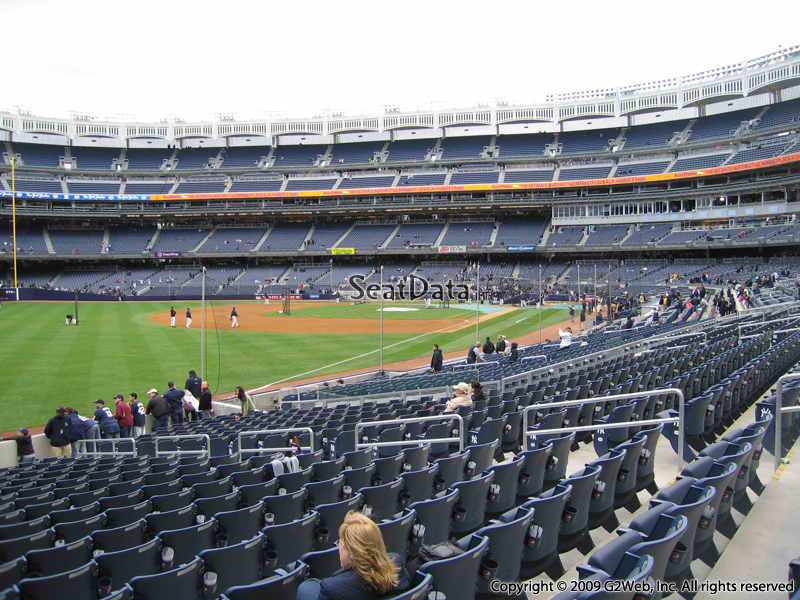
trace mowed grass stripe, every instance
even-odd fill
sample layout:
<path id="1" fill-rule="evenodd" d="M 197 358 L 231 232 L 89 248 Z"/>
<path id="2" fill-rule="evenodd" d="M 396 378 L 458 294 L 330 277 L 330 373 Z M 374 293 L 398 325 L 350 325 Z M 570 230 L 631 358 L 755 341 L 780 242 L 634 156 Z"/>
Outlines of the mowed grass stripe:
<path id="1" fill-rule="evenodd" d="M 191 331 L 183 328 L 186 304 L 176 305 L 178 316 L 176 330 L 167 326 L 170 303 L 84 303 L 80 305 L 81 326 L 64 327 L 64 314 L 73 312 L 72 302 L 7 304 L 0 312 L 0 335 L 4 342 L 0 349 L 0 422 L 2 430 L 45 423 L 57 405 L 73 406 L 85 414 L 91 414 L 94 398 L 103 397 L 109 404 L 114 394 L 137 391 L 141 398 L 150 386 L 163 391 L 169 378 L 181 386 L 189 369 L 200 370 L 200 307 L 192 302 L 194 321 Z M 228 319 L 215 323 L 221 330 L 207 330 L 206 377 L 215 393 L 230 393 L 235 385 L 255 387 L 317 369 L 326 374 L 379 365 L 378 334 L 336 335 L 319 332 L 284 334 L 230 330 Z M 409 341 L 385 350 L 385 363 L 430 356 L 431 344 L 437 341 L 446 352 L 464 350 L 475 341 L 474 324 L 458 333 L 431 333 L 415 339 L 419 334 L 385 334 L 384 346 Z M 536 311 L 517 311 L 480 321 L 481 339 L 502 333 L 512 338 L 538 328 Z M 546 310 L 542 326 L 564 320 L 566 311 Z M 366 353 L 371 354 L 336 366 L 330 364 Z M 158 313 L 159 323 L 147 320 L 154 313 Z M 458 311 L 460 316 L 471 318 L 469 311 Z M 207 326 L 214 326 L 209 310 Z M 300 310 L 286 319 L 302 315 Z"/>

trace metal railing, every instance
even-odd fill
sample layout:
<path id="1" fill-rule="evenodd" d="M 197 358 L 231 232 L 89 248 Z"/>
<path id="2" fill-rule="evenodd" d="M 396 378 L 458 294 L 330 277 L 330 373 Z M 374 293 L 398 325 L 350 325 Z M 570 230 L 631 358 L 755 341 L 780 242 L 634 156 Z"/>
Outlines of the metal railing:
<path id="1" fill-rule="evenodd" d="M 705 338 L 703 344 L 706 345 L 708 344 L 708 336 L 707 332 L 703 331 L 699 331 L 697 332 L 693 332 L 675 335 L 666 336 L 653 338 L 650 342 L 654 342 L 665 341 L 674 339 L 678 339 L 697 336 L 701 335 Z"/>
<path id="2" fill-rule="evenodd" d="M 92 438 L 90 439 L 81 439 L 74 442 L 77 446 L 77 452 L 79 456 L 137 456 L 136 442 L 134 438 Z M 132 450 L 119 450 L 118 448 L 123 442 L 131 446 Z M 106 447 L 111 443 L 112 451 L 97 450 L 98 445 L 101 447 Z M 88 449 L 91 443 L 94 449 L 90 452 Z"/>
<path id="3" fill-rule="evenodd" d="M 750 323 L 738 324 L 738 338 L 739 340 L 743 339 L 742 332 L 744 328 L 761 327 L 772 323 L 776 323 L 788 321 L 795 321 L 800 320 L 800 315 L 793 316 L 787 317 L 782 318 L 772 319 L 768 321 L 761 321 Z"/>
<path id="4" fill-rule="evenodd" d="M 256 454 L 264 452 L 276 452 L 298 450 L 307 450 L 312 453 L 315 451 L 315 438 L 314 433 L 311 427 L 294 427 L 292 428 L 257 430 L 238 431 L 237 442 L 237 451 L 240 456 L 247 454 Z M 266 447 L 242 448 L 242 440 L 244 436 L 283 434 L 294 432 L 307 432 L 309 435 L 309 446 L 304 446 Z"/>
<path id="5" fill-rule="evenodd" d="M 792 381 L 800 379 L 800 373 L 790 373 L 779 377 L 776 388 L 776 406 L 774 419 L 775 441 L 774 455 L 775 459 L 775 470 L 777 471 L 781 464 L 788 463 L 788 459 L 783 459 L 782 444 L 782 413 L 800 412 L 800 406 L 791 406 L 785 407 L 782 405 L 783 399 L 783 387 L 785 382 Z"/>
<path id="6" fill-rule="evenodd" d="M 192 455 L 211 456 L 211 443 L 209 434 L 183 434 L 185 435 L 163 436 L 157 436 L 155 439 L 155 444 L 154 448 L 156 457 L 163 455 Z M 161 442 L 170 441 L 179 442 L 183 440 L 199 440 L 205 441 L 206 445 L 205 450 L 162 450 L 159 446 Z"/>
<path id="7" fill-rule="evenodd" d="M 685 426 L 685 405 L 683 392 L 677 388 L 664 388 L 657 390 L 649 390 L 640 392 L 605 396 L 596 396 L 592 398 L 530 405 L 523 410 L 522 419 L 522 430 L 526 449 L 528 437 L 547 434 L 612 429 L 669 423 L 678 423 L 678 474 L 683 468 L 684 462 Z M 616 423 L 577 426 L 540 430 L 528 430 L 528 413 L 534 411 L 599 403 L 618 400 L 638 398 L 670 394 L 670 393 L 678 395 L 678 417 L 673 417 L 661 419 L 654 419 Z"/>
<path id="8" fill-rule="evenodd" d="M 453 443 L 457 442 L 459 445 L 459 452 L 464 450 L 464 422 L 462 416 L 457 413 L 445 413 L 440 415 L 423 417 L 415 417 L 368 422 L 361 422 L 357 423 L 354 431 L 356 449 L 367 447 L 384 447 L 421 445 L 427 443 Z M 375 426 L 388 425 L 397 426 L 409 423 L 413 423 L 437 421 L 438 422 L 445 420 L 456 420 L 458 423 L 459 437 L 435 438 L 420 440 L 406 440 L 379 442 L 360 442 L 360 431 L 365 428 L 371 426 Z"/>

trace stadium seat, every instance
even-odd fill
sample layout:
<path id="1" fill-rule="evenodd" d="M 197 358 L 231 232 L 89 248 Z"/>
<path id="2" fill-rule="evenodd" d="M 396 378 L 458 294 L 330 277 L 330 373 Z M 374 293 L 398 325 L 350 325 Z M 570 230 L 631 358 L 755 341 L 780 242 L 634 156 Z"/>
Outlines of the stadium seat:
<path id="1" fill-rule="evenodd" d="M 486 472 L 472 479 L 453 484 L 452 488 L 460 491 L 457 504 L 454 510 L 455 516 L 453 524 L 453 533 L 457 535 L 472 532 L 481 526 L 491 494 L 494 499 L 499 493 L 499 489 L 493 489 L 495 473 L 491 472 Z"/>
<path id="2" fill-rule="evenodd" d="M 403 481 L 403 490 L 401 493 L 401 505 L 406 506 L 415 502 L 425 500 L 431 497 L 434 491 L 434 486 L 438 477 L 439 468 L 439 464 L 435 464 L 417 471 L 408 471 L 401 473 L 400 477 Z"/>
<path id="3" fill-rule="evenodd" d="M 603 468 L 599 465 L 587 464 L 582 471 L 573 474 L 562 481 L 560 485 L 569 485 L 571 489 L 570 496 L 562 515 L 558 546 L 559 552 L 565 552 L 577 546 L 584 553 L 593 546 L 591 539 L 588 535 L 590 511 L 590 506 L 593 494 L 597 491 L 597 484 Z M 528 506 L 527 502 L 524 506 Z"/>
<path id="4" fill-rule="evenodd" d="M 478 530 L 475 535 L 489 538 L 489 550 L 483 562 L 491 568 L 496 579 L 504 582 L 518 581 L 524 547 L 529 528 L 534 516 L 534 508 L 517 507 L 508 511 Z M 486 578 L 482 577 L 478 580 L 478 593 L 490 593 L 488 582 Z"/>
<path id="5" fill-rule="evenodd" d="M 463 552 L 452 557 L 441 560 L 426 562 L 420 566 L 419 571 L 432 575 L 434 583 L 434 590 L 443 593 L 446 598 L 474 598 L 482 560 L 489 548 L 489 538 L 476 535 L 470 535 L 458 541 L 457 545 Z"/>
<path id="6" fill-rule="evenodd" d="M 587 465 L 596 465 L 601 467 L 601 471 L 596 481 L 591 495 L 589 524 L 590 530 L 600 526 L 605 526 L 609 531 L 613 531 L 619 524 L 613 512 L 616 492 L 616 487 L 619 477 L 620 469 L 626 453 L 624 449 L 615 448 Z"/>
<path id="7" fill-rule="evenodd" d="M 4 590 L 19 583 L 25 576 L 26 568 L 26 560 L 22 557 L 0 564 L 0 590 Z"/>
<path id="8" fill-rule="evenodd" d="M 0 564 L 13 560 L 23 555 L 32 550 L 48 548 L 53 546 L 55 535 L 52 530 L 46 530 L 40 532 L 7 540 L 0 541 Z"/>
<path id="9" fill-rule="evenodd" d="M 166 530 L 186 528 L 196 524 L 196 519 L 197 509 L 193 504 L 176 510 L 158 513 L 150 513 L 145 516 L 147 523 L 149 532 L 154 535 Z"/>
<path id="10" fill-rule="evenodd" d="M 235 544 L 220 548 L 210 548 L 200 551 L 197 556 L 203 561 L 206 580 L 209 573 L 215 573 L 216 579 L 213 589 L 206 585 L 206 593 L 213 596 L 221 591 L 237 585 L 248 585 L 261 579 L 264 568 L 266 540 L 260 532 L 256 537 Z"/>
<path id="11" fill-rule="evenodd" d="M 572 491 L 572 485 L 565 482 L 543 493 L 537 498 L 530 499 L 523 504 L 523 508 L 534 508 L 534 520 L 525 543 L 525 548 L 523 554 L 523 572 L 522 577 L 526 579 L 534 576 L 546 570 L 552 579 L 558 579 L 563 573 L 563 568 L 558 557 L 558 551 L 559 533 L 565 517 L 565 508 Z"/>
<path id="12" fill-rule="evenodd" d="M 267 539 L 267 551 L 274 568 L 279 566 L 284 568 L 291 563 L 299 559 L 301 555 L 311 551 L 314 543 L 316 532 L 316 527 L 319 521 L 319 513 L 312 511 L 303 517 L 292 522 L 266 526 L 261 531 Z"/>
<path id="13" fill-rule="evenodd" d="M 162 549 L 163 545 L 160 539 L 155 538 L 143 544 L 119 551 L 102 553 L 95 557 L 99 567 L 98 580 L 98 585 L 101 594 L 107 594 L 120 589 L 131 579 L 136 576 L 156 574 L 162 570 Z"/>
<path id="14" fill-rule="evenodd" d="M 177 566 L 188 563 L 201 549 L 211 548 L 216 545 L 218 523 L 212 519 L 201 524 L 179 529 L 162 530 L 157 534 L 163 543 L 165 548 L 172 548 L 174 552 L 172 566 Z"/>
<path id="15" fill-rule="evenodd" d="M 273 479 L 265 482 L 242 485 L 238 489 L 241 495 L 240 503 L 244 506 L 252 506 L 260 502 L 264 496 L 271 496 L 277 494 L 277 480 Z"/>
<path id="16" fill-rule="evenodd" d="M 93 531 L 104 528 L 107 524 L 108 518 L 104 512 L 91 517 L 77 521 L 56 524 L 53 528 L 56 535 L 57 542 L 73 542 L 92 534 Z"/>
<path id="17" fill-rule="evenodd" d="M 93 540 L 88 536 L 77 541 L 49 548 L 29 551 L 25 556 L 28 567 L 27 576 L 38 578 L 76 569 L 90 561 L 93 553 Z"/>
<path id="18" fill-rule="evenodd" d="M 565 477 L 569 457 L 570 449 L 575 439 L 575 434 L 572 433 L 566 436 L 551 438 L 548 442 L 551 446 L 551 452 L 546 464 L 543 488 L 548 489 Z M 537 437 L 537 445 L 539 441 Z"/>
<path id="19" fill-rule="evenodd" d="M 206 498 L 197 498 L 194 503 L 198 511 L 198 519 L 201 515 L 206 520 L 212 518 L 217 512 L 232 511 L 239 507 L 240 503 L 240 494 L 237 489 L 227 494 L 216 497 Z"/>
<path id="20" fill-rule="evenodd" d="M 308 503 L 311 507 L 321 504 L 330 504 L 338 502 L 342 499 L 342 492 L 345 480 L 344 475 L 341 474 L 329 480 L 314 482 L 309 482 L 304 486 L 308 493 Z"/>
<path id="21" fill-rule="evenodd" d="M 149 499 L 130 507 L 113 509 L 109 509 L 104 512 L 108 520 L 106 526 L 110 528 L 119 527 L 133 523 L 143 518 L 147 515 L 152 512 L 153 508 Z"/>
<path id="22" fill-rule="evenodd" d="M 330 547 L 338 538 L 338 534 L 339 528 L 348 512 L 353 511 L 360 511 L 364 503 L 364 498 L 362 494 L 357 493 L 350 498 L 336 503 L 318 505 L 313 508 L 321 516 L 318 524 L 317 545 L 322 548 Z"/>
<path id="23" fill-rule="evenodd" d="M 403 481 L 399 478 L 382 485 L 362 487 L 359 491 L 364 496 L 364 505 L 362 508 L 362 512 L 376 521 L 393 516 L 400 510 L 400 495 L 403 490 Z"/>
<path id="24" fill-rule="evenodd" d="M 50 600 L 54 598 L 70 598 L 70 600 L 97 600 L 96 576 L 98 568 L 97 562 L 91 561 L 75 569 L 48 576 L 23 579 L 18 585 L 22 598 L 33 600 Z"/>
<path id="25" fill-rule="evenodd" d="M 499 486 L 499 493 L 491 500 L 487 502 L 486 510 L 487 514 L 493 515 L 497 515 L 506 511 L 516 504 L 520 475 L 525 459 L 523 456 L 518 456 L 510 461 L 489 467 L 486 472 L 493 472 L 495 476 L 493 482 L 494 484 Z"/>
<path id="26" fill-rule="evenodd" d="M 202 600 L 203 580 L 203 563 L 201 559 L 195 558 L 187 564 L 171 570 L 155 574 L 138 576 L 131 579 L 127 584 L 131 589 L 136 600 L 154 600 L 166 598 L 177 600 Z"/>
<path id="27" fill-rule="evenodd" d="M 190 489 L 185 489 L 180 491 L 164 495 L 158 495 L 150 497 L 150 501 L 153 506 L 153 510 L 159 512 L 163 512 L 175 510 L 191 504 L 194 498 L 194 492 Z"/>
<path id="28" fill-rule="evenodd" d="M 262 600 L 266 598 L 295 599 L 299 584 L 305 579 L 308 568 L 304 563 L 297 561 L 290 570 L 276 569 L 259 582 L 250 585 L 240 586 L 235 586 L 226 590 L 219 600 Z"/>
<path id="29" fill-rule="evenodd" d="M 266 518 L 272 520 L 271 524 L 279 524 L 288 523 L 300 519 L 305 512 L 305 507 L 308 493 L 306 489 L 302 488 L 296 492 L 282 495 L 266 496 L 262 498 L 265 510 Z"/>
<path id="30" fill-rule="evenodd" d="M 641 538 L 628 536 L 632 543 L 630 549 L 641 555 L 645 554 L 654 557 L 654 564 L 652 575 L 655 579 L 663 580 L 668 563 L 673 557 L 677 561 L 680 557 L 680 553 L 674 556 L 673 551 L 688 528 L 688 519 L 685 515 L 669 514 L 675 505 L 666 502 L 643 513 L 631 521 L 627 528 L 619 529 L 618 533 L 623 537 L 629 530 L 642 534 Z"/>
<path id="31" fill-rule="evenodd" d="M 313 578 L 321 579 L 332 576 L 340 567 L 339 551 L 338 547 L 331 547 L 326 549 L 307 553 L 300 558 L 300 561 L 308 566 L 309 570 L 309 576 Z"/>
<path id="32" fill-rule="evenodd" d="M 551 449 L 551 445 L 547 444 L 542 447 L 524 451 L 517 455 L 524 458 L 523 466 L 520 472 L 520 477 L 517 491 L 517 495 L 520 500 L 524 500 L 541 492 L 543 487 L 545 472 Z"/>
<path id="33" fill-rule="evenodd" d="M 147 524 L 144 518 L 140 520 L 128 525 L 110 529 L 96 529 L 91 534 L 95 549 L 105 552 L 115 552 L 127 549 L 144 544 L 146 540 L 146 530 Z"/>
<path id="34" fill-rule="evenodd" d="M 0 540 L 6 540 L 33 534 L 50 528 L 50 521 L 49 516 L 45 515 L 35 519 L 6 525 L 0 525 Z"/>
<path id="35" fill-rule="evenodd" d="M 348 486 L 353 493 L 356 492 L 365 487 L 371 486 L 375 475 L 376 469 L 375 465 L 369 463 L 367 466 L 356 468 L 347 469 L 342 472 L 345 478 L 345 486 Z"/>
<path id="36" fill-rule="evenodd" d="M 264 525 L 264 506 L 263 502 L 258 503 L 235 510 L 219 512 L 213 514 L 219 525 L 218 536 L 221 545 L 233 545 L 246 540 L 252 539 Z"/>
<path id="37" fill-rule="evenodd" d="M 415 510 L 411 509 L 405 509 L 392 518 L 384 519 L 380 521 L 376 521 L 383 537 L 387 552 L 398 554 L 404 563 L 410 554 L 416 555 L 419 546 L 422 542 L 421 536 L 418 536 L 413 532 L 417 522 L 417 516 Z M 424 527 L 417 530 L 424 531 Z M 412 548 L 412 538 L 414 543 Z"/>
<path id="38" fill-rule="evenodd" d="M 320 461 L 313 464 L 313 481 L 326 481 L 334 478 L 341 473 L 345 465 L 345 457 L 340 457 L 332 460 Z"/>

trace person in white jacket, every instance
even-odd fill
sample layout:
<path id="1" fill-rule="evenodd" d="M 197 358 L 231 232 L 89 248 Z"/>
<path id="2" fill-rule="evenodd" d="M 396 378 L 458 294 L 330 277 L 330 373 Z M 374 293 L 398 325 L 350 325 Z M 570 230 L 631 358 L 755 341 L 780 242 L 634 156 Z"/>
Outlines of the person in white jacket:
<path id="1" fill-rule="evenodd" d="M 570 327 L 567 327 L 565 331 L 559 329 L 559 335 L 561 339 L 560 348 L 570 347 L 573 333 Z"/>

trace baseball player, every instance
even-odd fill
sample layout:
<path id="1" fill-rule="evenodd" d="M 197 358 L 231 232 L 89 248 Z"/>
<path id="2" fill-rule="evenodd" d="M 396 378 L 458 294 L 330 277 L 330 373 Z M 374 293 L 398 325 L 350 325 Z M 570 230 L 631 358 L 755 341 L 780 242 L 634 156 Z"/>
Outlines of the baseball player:
<path id="1" fill-rule="evenodd" d="M 236 328 L 240 327 L 238 320 L 238 313 L 235 307 L 235 305 L 232 309 L 230 316 L 231 322 L 231 328 Z"/>
<path id="2" fill-rule="evenodd" d="M 185 326 L 186 328 L 190 328 L 192 323 L 192 318 L 191 311 L 189 307 L 187 307 L 186 309 L 185 320 L 186 322 Z"/>
<path id="3" fill-rule="evenodd" d="M 173 305 L 170 310 L 170 326 L 171 328 L 175 328 L 176 314 L 176 312 Z"/>

